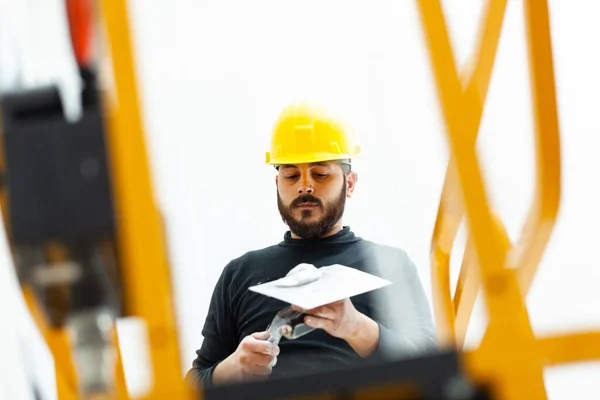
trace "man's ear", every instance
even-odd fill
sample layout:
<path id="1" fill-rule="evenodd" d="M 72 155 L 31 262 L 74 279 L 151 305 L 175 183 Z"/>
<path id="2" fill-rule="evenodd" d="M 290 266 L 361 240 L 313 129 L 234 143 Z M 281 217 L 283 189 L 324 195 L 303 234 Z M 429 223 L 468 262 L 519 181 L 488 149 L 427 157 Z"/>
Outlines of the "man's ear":
<path id="1" fill-rule="evenodd" d="M 275 175 L 275 181 L 277 187 L 278 185 L 278 180 L 279 176 L 277 175 Z"/>
<path id="2" fill-rule="evenodd" d="M 346 188 L 346 197 L 348 198 L 352 197 L 356 184 L 358 180 L 358 176 L 356 172 L 352 171 L 347 174 L 346 183 L 347 187 Z"/>

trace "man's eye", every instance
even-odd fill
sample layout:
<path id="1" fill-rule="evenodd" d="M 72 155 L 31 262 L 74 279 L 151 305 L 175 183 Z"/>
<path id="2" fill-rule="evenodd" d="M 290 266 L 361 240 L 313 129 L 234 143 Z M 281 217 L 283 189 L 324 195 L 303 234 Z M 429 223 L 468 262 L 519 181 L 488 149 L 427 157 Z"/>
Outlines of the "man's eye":
<path id="1" fill-rule="evenodd" d="M 293 180 L 298 178 L 298 175 L 290 175 L 283 177 L 288 180 Z"/>
<path id="2" fill-rule="evenodd" d="M 318 178 L 323 179 L 327 177 L 327 174 L 320 174 L 317 173 L 313 174 L 313 175 Z"/>

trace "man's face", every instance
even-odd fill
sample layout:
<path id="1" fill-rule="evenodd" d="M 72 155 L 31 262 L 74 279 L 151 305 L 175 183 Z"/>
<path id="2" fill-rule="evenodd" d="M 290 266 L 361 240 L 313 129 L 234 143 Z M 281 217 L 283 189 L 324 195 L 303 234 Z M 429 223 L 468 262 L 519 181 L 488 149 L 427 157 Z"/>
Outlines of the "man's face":
<path id="1" fill-rule="evenodd" d="M 309 164 L 285 165 L 280 166 L 276 180 L 278 191 L 278 208 L 283 220 L 290 228 L 293 233 L 303 238 L 312 238 L 321 237 L 331 232 L 340 220 L 344 212 L 346 198 L 352 195 L 356 179 L 356 175 L 352 172 L 346 173 L 343 165 L 336 162 L 322 162 Z"/>

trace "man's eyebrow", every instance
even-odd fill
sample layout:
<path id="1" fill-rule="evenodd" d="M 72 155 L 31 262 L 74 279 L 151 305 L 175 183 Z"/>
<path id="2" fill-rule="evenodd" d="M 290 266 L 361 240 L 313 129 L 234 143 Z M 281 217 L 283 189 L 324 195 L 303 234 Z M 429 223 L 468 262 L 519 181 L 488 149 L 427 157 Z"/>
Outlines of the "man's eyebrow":
<path id="1" fill-rule="evenodd" d="M 323 162 L 315 162 L 309 164 L 309 167 L 321 166 L 322 167 L 331 167 L 331 164 L 330 164 Z M 298 167 L 297 165 L 289 164 L 283 164 L 285 165 L 280 165 L 279 168 L 284 169 L 288 168 L 292 168 L 297 169 Z"/>

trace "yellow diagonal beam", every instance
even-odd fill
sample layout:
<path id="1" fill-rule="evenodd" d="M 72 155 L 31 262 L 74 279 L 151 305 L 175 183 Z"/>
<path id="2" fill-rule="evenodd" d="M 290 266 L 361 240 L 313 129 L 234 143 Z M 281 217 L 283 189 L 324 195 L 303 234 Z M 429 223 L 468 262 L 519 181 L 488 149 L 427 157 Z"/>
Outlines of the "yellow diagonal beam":
<path id="1" fill-rule="evenodd" d="M 540 114 L 548 113 L 549 119 L 542 119 L 544 126 L 539 128 L 549 130 L 552 137 L 541 142 L 536 140 L 536 153 L 538 162 L 536 188 L 533 202 L 519 240 L 515 246 L 511 247 L 507 260 L 508 265 L 519 268 L 518 278 L 523 296 L 527 295 L 540 260 L 554 226 L 558 208 L 560 193 L 560 156 L 558 138 L 558 129 L 552 63 L 540 63 L 544 71 L 540 76 L 543 82 L 535 87 L 550 89 L 549 95 L 542 94 L 539 98 L 543 100 L 546 111 L 539 110 Z M 467 251 L 462 265 L 453 306 L 450 299 L 449 274 L 449 255 L 462 215 L 463 210 L 460 195 L 456 188 L 457 182 L 456 172 L 451 169 L 453 163 L 449 163 L 433 241 L 437 246 L 433 247 L 432 258 L 434 265 L 434 284 L 437 290 L 434 300 L 437 304 L 437 323 L 442 337 L 453 339 L 459 347 L 463 343 L 471 313 L 479 290 L 480 284 L 474 271 L 476 259 Z M 490 76 L 489 71 L 493 65 L 497 37 L 501 28 L 501 19 L 493 18 L 494 10 L 498 14 L 505 9 L 505 1 L 488 2 L 488 11 L 482 37 L 477 66 L 469 80 L 465 95 L 468 105 L 479 109 L 477 114 L 480 119 Z M 526 15 L 539 15 L 530 23 L 539 25 L 539 29 L 530 30 L 530 35 L 542 35 L 538 32 L 549 31 L 546 8 Z M 541 57 L 551 58 L 551 48 L 547 39 L 546 45 L 536 37 L 532 37 L 532 51 L 538 51 Z M 507 238 L 502 221 L 498 219 L 495 224 L 505 243 Z M 543 2 L 532 2 L 525 7 L 543 7 Z M 452 210 L 452 214 L 445 212 L 445 209 Z M 480 101 L 476 101 L 479 90 Z M 469 289 L 462 293 L 463 288 Z"/>
<path id="2" fill-rule="evenodd" d="M 55 373 L 55 378 L 57 386 L 57 396 L 58 400 L 69 400 L 77 398 L 77 379 L 71 355 L 71 351 L 69 343 L 68 335 L 65 329 L 52 329 L 49 325 L 42 311 L 32 290 L 25 285 L 22 289 L 25 302 L 37 327 L 48 346 L 54 359 Z"/>
<path id="3" fill-rule="evenodd" d="M 432 240 L 432 270 L 434 290 L 434 305 L 436 309 L 436 324 L 441 344 L 454 346 L 457 341 L 462 342 L 462 336 L 456 337 L 454 306 L 451 299 L 449 272 L 449 256 L 464 212 L 455 157 L 452 153 L 449 160 Z M 472 118 L 465 122 L 464 133 L 473 144 L 476 139 L 488 90 L 506 7 L 506 0 L 501 1 L 489 1 L 485 4 L 487 8 L 480 31 L 482 35 L 475 57 L 474 68 L 463 75 L 463 80 L 467 82 L 464 94 L 464 106 L 469 108 Z M 452 55 L 445 22 L 437 28 L 444 31 L 445 40 L 439 42 L 437 46 L 443 46 L 445 53 Z M 459 78 L 454 70 L 455 75 L 452 79 L 458 82 Z M 460 90 L 462 96 L 464 91 Z"/>
<path id="4" fill-rule="evenodd" d="M 434 70 L 443 113 L 447 126 L 447 134 L 452 154 L 456 157 L 456 164 L 467 213 L 469 230 L 473 236 L 477 257 L 481 266 L 484 288 L 494 289 L 498 280 L 502 280 L 504 289 L 512 292 L 510 277 L 504 273 L 504 260 L 506 255 L 500 245 L 489 208 L 482 177 L 472 139 L 467 133 L 468 121 L 473 121 L 476 116 L 473 108 L 467 106 L 463 97 L 441 7 L 439 1 L 419 0 L 418 4 L 423 18 L 423 23 L 427 36 L 428 47 Z M 487 300 L 491 318 L 511 321 L 511 315 L 505 306 L 495 296 Z M 520 296 L 513 296 L 511 309 L 518 306 Z"/>
<path id="5" fill-rule="evenodd" d="M 477 266 L 475 251 L 471 238 L 469 238 L 466 245 L 466 249 L 461 268 L 456 288 L 454 300 L 455 312 L 455 330 L 457 345 L 462 346 L 466 337 L 468 326 L 475 302 L 481 286 L 481 279 L 480 272 Z M 511 244 L 508 235 L 498 214 L 492 214 L 495 228 L 499 235 L 500 243 L 506 253 L 511 248 Z"/>
<path id="6" fill-rule="evenodd" d="M 507 265 L 518 268 L 518 278 L 523 296 L 527 295 L 545 248 L 553 230 L 558 212 L 561 186 L 560 171 L 561 164 L 558 116 L 557 110 L 548 9 L 546 1 L 533 0 L 524 3 L 528 38 L 532 87 L 535 111 L 537 176 L 533 201 L 518 242 L 511 249 L 507 258 Z M 458 306 L 461 310 L 461 315 L 470 315 L 476 295 L 463 300 Z M 465 328 L 455 321 L 456 329 L 461 330 Z M 468 322 L 468 318 L 461 317 L 460 324 Z M 477 283 L 470 283 L 469 287 L 477 286 Z M 503 226 L 498 225 L 499 229 L 505 230 Z"/>

